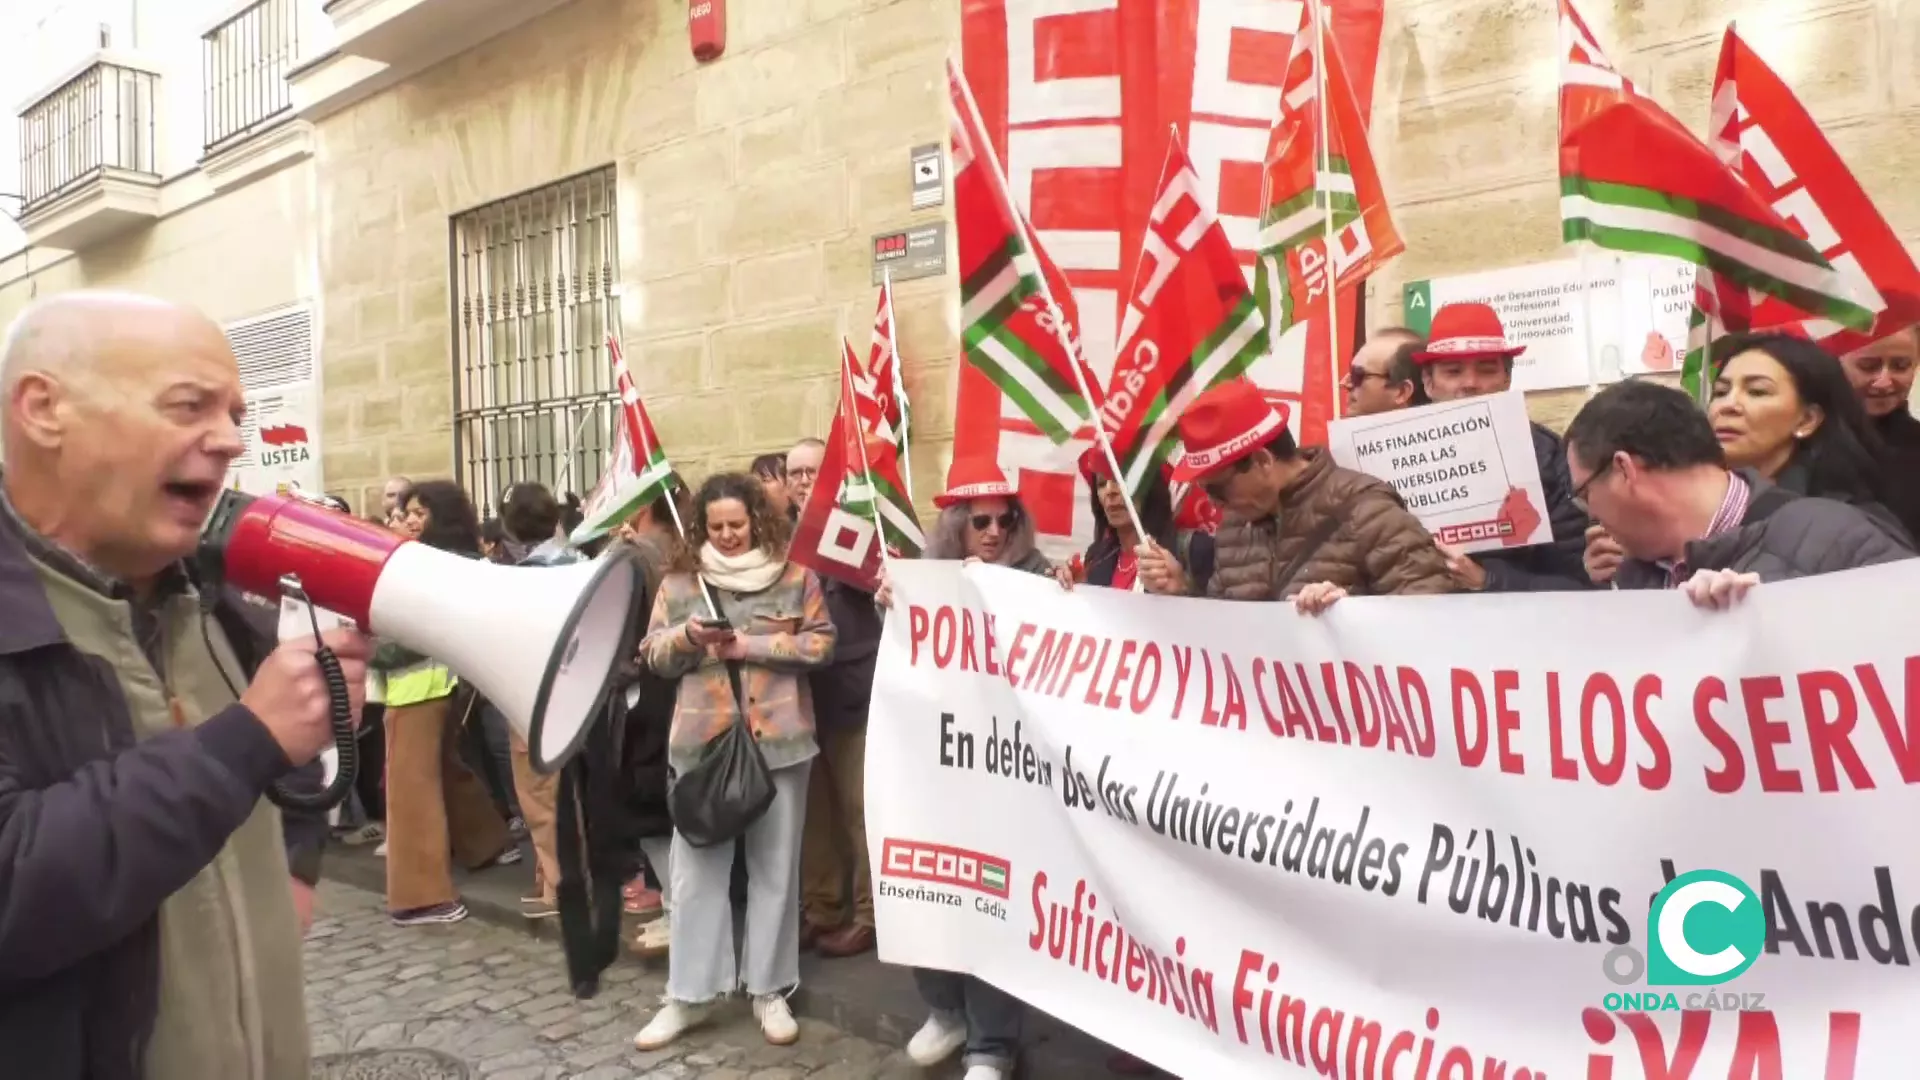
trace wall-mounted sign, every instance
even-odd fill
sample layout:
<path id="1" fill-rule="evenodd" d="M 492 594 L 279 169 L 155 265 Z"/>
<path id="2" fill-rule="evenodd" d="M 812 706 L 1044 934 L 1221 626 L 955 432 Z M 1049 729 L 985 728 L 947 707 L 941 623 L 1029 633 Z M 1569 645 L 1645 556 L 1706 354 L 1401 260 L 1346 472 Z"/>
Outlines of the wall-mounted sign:
<path id="1" fill-rule="evenodd" d="M 873 236 L 872 261 L 872 284 L 879 285 L 889 275 L 894 282 L 937 276 L 945 273 L 947 261 L 947 223 L 943 221 L 878 235 Z"/>
<path id="2" fill-rule="evenodd" d="M 1477 301 L 1490 304 L 1500 316 L 1509 340 L 1528 349 L 1514 364 L 1513 388 L 1526 391 L 1604 384 L 1649 371 L 1642 359 L 1650 332 L 1665 337 L 1674 357 L 1684 356 L 1692 296 L 1693 266 L 1676 260 L 1650 256 L 1623 257 L 1599 251 L 1589 256 L 1406 283 L 1403 293 L 1403 320 L 1408 327 L 1425 335 L 1435 310 L 1449 303 Z"/>
<path id="3" fill-rule="evenodd" d="M 910 154 L 911 161 L 912 209 L 919 210 L 941 205 L 944 199 L 943 164 L 943 148 L 939 143 L 913 147 Z"/>
<path id="4" fill-rule="evenodd" d="M 268 388 L 250 393 L 249 410 L 242 431 L 245 450 L 232 464 L 228 484 L 250 494 L 283 493 L 290 483 L 311 494 L 323 491 L 319 442 L 320 418 L 315 383 L 307 382 Z"/>

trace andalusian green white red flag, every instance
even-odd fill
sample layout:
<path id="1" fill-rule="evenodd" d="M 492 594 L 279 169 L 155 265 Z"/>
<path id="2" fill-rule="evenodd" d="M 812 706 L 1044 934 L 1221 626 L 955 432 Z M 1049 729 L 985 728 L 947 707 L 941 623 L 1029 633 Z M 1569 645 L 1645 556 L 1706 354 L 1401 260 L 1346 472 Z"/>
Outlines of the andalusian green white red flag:
<path id="1" fill-rule="evenodd" d="M 1405 248 L 1393 221 L 1367 136 L 1367 126 L 1331 28 L 1313 14 L 1322 7 L 1303 4 L 1283 82 L 1280 117 L 1271 132 L 1265 167 L 1260 261 L 1255 274 L 1255 299 L 1275 340 L 1300 323 L 1307 323 L 1297 435 L 1305 446 L 1324 443 L 1326 425 L 1336 418 L 1341 395 L 1336 387 L 1351 351 L 1352 312 L 1336 310 L 1336 300 Z"/>
<path id="2" fill-rule="evenodd" d="M 1405 248 L 1393 220 L 1367 136 L 1366 124 L 1332 30 L 1312 17 L 1318 5 L 1302 5 L 1302 25 L 1294 36 L 1282 93 L 1281 114 L 1270 135 L 1263 185 L 1265 189 L 1260 246 L 1262 254 L 1283 256 L 1331 233 L 1337 287 L 1347 287 L 1365 278 Z M 1323 65 L 1326 115 L 1321 115 Z"/>
<path id="3" fill-rule="evenodd" d="M 1669 257 L 1691 262 L 1738 286 L 1779 300 L 1790 309 L 1861 331 L 1874 324 L 1874 312 L 1849 280 L 1762 198 L 1677 120 L 1639 92 L 1607 59 L 1569 0 L 1559 0 L 1562 35 L 1560 102 L 1560 159 L 1563 235 L 1568 242 L 1588 241 L 1609 250 Z"/>
<path id="4" fill-rule="evenodd" d="M 1238 378 L 1269 349 L 1267 329 L 1233 247 L 1202 194 L 1200 180 L 1183 146 L 1175 138 L 1170 144 L 1157 198 L 1149 217 L 1128 305 L 1123 314 L 1115 368 L 1099 417 L 1118 459 L 1129 497 L 1141 503 L 1178 441 L 1176 423 L 1189 401 L 1216 384 Z"/>
<path id="5" fill-rule="evenodd" d="M 883 528 L 887 546 L 900 556 L 918 556 L 925 543 L 904 477 L 900 447 L 886 418 L 887 407 L 874 391 L 875 379 L 862 371 L 850 344 L 843 339 L 842 409 L 850 409 L 857 423 L 858 442 L 849 440 L 846 478 L 840 494 L 840 505 L 850 513 L 875 519 Z"/>
<path id="6" fill-rule="evenodd" d="M 618 341 L 610 334 L 606 342 L 621 403 L 612 462 L 582 505 L 583 521 L 568 537 L 574 545 L 585 544 L 608 533 L 681 482 L 665 454 L 622 355 Z"/>
<path id="7" fill-rule="evenodd" d="M 829 431 L 819 473 L 807 502 L 800 510 L 788 556 L 798 564 L 870 592 L 876 589 L 888 554 L 912 558 L 923 550 L 925 541 L 910 503 L 905 501 L 897 482 L 898 466 L 886 441 L 863 434 L 860 401 L 851 376 L 851 349 L 843 349 L 842 393 Z"/>
<path id="8" fill-rule="evenodd" d="M 1920 321 L 1920 269 L 1789 86 L 1728 26 L 1713 91 L 1709 138 L 1713 150 L 1759 197 L 1781 213 L 1851 285 L 1875 318 L 1871 327 L 1861 331 L 1829 318 L 1816 318 L 1764 292 L 1747 289 L 1719 275 L 1701 275 L 1696 284 L 1696 325 L 1704 328 L 1713 317 L 1730 332 L 1772 326 L 1816 341 L 1829 351 L 1843 356 Z M 1698 394 L 1706 389 L 1707 341 L 1692 341 L 1682 376 Z"/>
<path id="9" fill-rule="evenodd" d="M 873 329 L 868 362 L 859 389 L 876 402 L 876 421 L 868 432 L 891 443 L 900 457 L 902 477 L 906 485 L 905 492 L 910 501 L 912 480 L 909 444 L 910 438 L 911 412 L 898 355 L 890 277 L 883 279 Z"/>
<path id="10" fill-rule="evenodd" d="M 1041 248 L 1029 224 L 1016 207 L 964 76 L 950 57 L 948 67 L 951 111 L 950 131 L 958 257 L 962 297 L 962 341 L 965 360 L 981 371 L 1055 444 L 1069 441 L 1098 408 L 1097 387 L 1085 365 L 1078 346 L 1078 314 L 1071 289 Z"/>

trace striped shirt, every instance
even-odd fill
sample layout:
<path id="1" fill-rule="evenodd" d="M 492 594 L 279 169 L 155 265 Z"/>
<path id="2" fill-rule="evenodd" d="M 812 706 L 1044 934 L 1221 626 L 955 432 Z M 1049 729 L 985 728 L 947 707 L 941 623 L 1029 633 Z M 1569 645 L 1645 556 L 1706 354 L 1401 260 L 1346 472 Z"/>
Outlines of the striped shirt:
<path id="1" fill-rule="evenodd" d="M 1737 474 L 1729 472 L 1727 489 L 1719 508 L 1709 523 L 1706 532 L 1700 539 L 1712 539 L 1740 526 L 1750 505 L 1752 492 L 1749 484 Z M 1690 577 L 1692 572 L 1682 558 L 1666 564 L 1666 588 L 1676 588 Z"/>

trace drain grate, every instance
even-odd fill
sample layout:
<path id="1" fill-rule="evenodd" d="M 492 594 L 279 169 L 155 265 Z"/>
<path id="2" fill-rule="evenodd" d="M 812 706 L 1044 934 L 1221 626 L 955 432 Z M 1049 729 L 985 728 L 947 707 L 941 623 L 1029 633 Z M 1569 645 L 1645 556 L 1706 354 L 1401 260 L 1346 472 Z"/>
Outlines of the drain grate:
<path id="1" fill-rule="evenodd" d="M 471 1070 L 465 1062 L 437 1051 L 410 1048 L 404 1049 L 369 1050 L 330 1055 L 315 1059 L 312 1072 L 313 1080 L 470 1080 Z"/>

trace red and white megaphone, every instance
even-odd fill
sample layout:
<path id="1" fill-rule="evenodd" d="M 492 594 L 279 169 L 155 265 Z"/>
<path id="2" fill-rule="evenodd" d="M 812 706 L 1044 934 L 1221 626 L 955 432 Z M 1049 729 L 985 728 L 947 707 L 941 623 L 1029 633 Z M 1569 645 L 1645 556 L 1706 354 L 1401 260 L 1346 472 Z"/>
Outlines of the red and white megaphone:
<path id="1" fill-rule="evenodd" d="M 555 771 L 580 749 L 600 713 L 621 662 L 632 651 L 640 577 L 632 560 L 620 556 L 556 567 L 507 567 L 446 553 L 296 496 L 256 496 L 225 490 L 203 530 L 198 563 L 212 581 L 275 600 L 294 582 L 309 604 L 345 617 L 369 632 L 443 663 L 487 698 L 526 742 L 534 768 L 544 773 Z"/>

